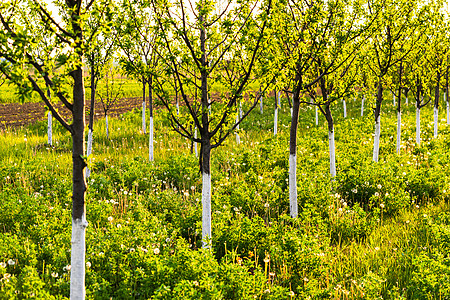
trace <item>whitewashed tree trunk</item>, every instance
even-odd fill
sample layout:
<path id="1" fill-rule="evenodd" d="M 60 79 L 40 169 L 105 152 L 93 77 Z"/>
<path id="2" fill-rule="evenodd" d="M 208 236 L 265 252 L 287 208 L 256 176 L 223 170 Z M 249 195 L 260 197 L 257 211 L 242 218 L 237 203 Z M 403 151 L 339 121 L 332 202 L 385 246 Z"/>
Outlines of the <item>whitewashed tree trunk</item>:
<path id="1" fill-rule="evenodd" d="M 408 103 L 408 97 L 406 95 L 405 102 L 406 106 Z"/>
<path id="2" fill-rule="evenodd" d="M 319 119 L 318 108 L 319 107 L 315 106 L 315 123 L 317 127 L 319 123 Z"/>
<path id="3" fill-rule="evenodd" d="M 260 113 L 263 114 L 263 97 L 264 96 L 260 95 Z"/>
<path id="4" fill-rule="evenodd" d="M 154 127 L 153 118 L 151 115 L 150 119 L 149 128 L 149 160 L 152 161 L 154 160 Z"/>
<path id="5" fill-rule="evenodd" d="M 238 132 L 236 131 L 235 135 L 236 135 L 236 143 L 239 144 L 240 144 L 240 137 Z M 240 112 L 241 112 L 239 108 L 239 111 L 237 115 L 236 116 L 236 124 L 238 123 L 239 119 Z M 239 129 L 240 127 L 239 128 L 239 124 L 236 126 L 236 130 L 240 130 Z"/>
<path id="6" fill-rule="evenodd" d="M 278 107 L 281 108 L 281 91 L 278 91 Z"/>
<path id="7" fill-rule="evenodd" d="M 290 210 L 290 214 L 292 218 L 296 218 L 298 214 L 297 195 L 297 187 L 296 172 L 296 168 L 297 164 L 296 155 L 292 154 L 290 154 L 289 159 L 289 190 Z"/>
<path id="8" fill-rule="evenodd" d="M 344 113 L 343 111 L 344 115 L 344 119 L 345 118 L 347 117 L 347 113 L 346 102 L 347 101 L 343 100 L 343 109 Z"/>
<path id="9" fill-rule="evenodd" d="M 180 113 L 180 109 L 178 100 L 177 100 L 176 105 L 176 109 L 177 117 Z"/>
<path id="10" fill-rule="evenodd" d="M 194 142 L 194 152 L 196 157 L 198 157 L 198 155 L 197 142 Z M 197 127 L 195 127 L 194 130 L 194 137 L 196 140 L 197 136 Z"/>
<path id="11" fill-rule="evenodd" d="M 397 139 L 396 150 L 397 154 L 400 153 L 401 141 L 401 112 L 397 111 Z"/>
<path id="12" fill-rule="evenodd" d="M 108 139 L 109 137 L 109 127 L 108 116 L 106 113 L 105 117 L 106 131 L 106 135 Z"/>
<path id="13" fill-rule="evenodd" d="M 373 160 L 374 162 L 378 162 L 379 157 L 379 153 L 380 135 L 380 131 L 381 133 L 380 126 L 380 116 L 379 114 L 375 123 L 375 130 L 374 143 L 373 156 Z"/>
<path id="14" fill-rule="evenodd" d="M 89 128 L 88 134 L 88 138 L 87 153 L 87 157 L 89 157 L 92 153 L 93 135 L 93 131 L 90 129 Z M 86 168 L 85 175 L 86 179 L 90 177 L 90 173 L 91 173 L 89 168 L 87 166 Z M 89 163 L 91 161 L 90 157 L 89 159 Z"/>
<path id="15" fill-rule="evenodd" d="M 83 214 L 81 219 L 72 219 L 72 226 L 71 249 L 71 258 L 70 281 L 70 291 L 71 299 L 76 300 L 81 299 L 85 299 L 86 294 L 85 289 L 85 254 L 86 250 L 85 239 L 85 233 L 88 223 L 85 218 L 85 215 Z"/>
<path id="16" fill-rule="evenodd" d="M 142 126 L 143 132 L 145 135 L 146 131 L 146 104 L 144 101 L 142 104 Z"/>
<path id="17" fill-rule="evenodd" d="M 392 91 L 393 101 L 393 105 L 395 108 L 396 104 L 396 98 L 394 93 Z"/>
<path id="18" fill-rule="evenodd" d="M 447 125 L 450 125 L 450 106 L 447 95 L 447 92 L 445 92 L 444 95 L 444 100 L 446 103 L 446 111 L 447 121 Z"/>
<path id="19" fill-rule="evenodd" d="M 420 108 L 418 107 L 416 107 L 416 142 L 420 147 Z"/>
<path id="20" fill-rule="evenodd" d="M 438 134 L 438 107 L 434 106 L 434 138 L 437 138 Z"/>
<path id="21" fill-rule="evenodd" d="M 207 248 L 211 246 L 211 188 L 211 174 L 205 173 L 207 172 L 202 172 L 202 234 L 203 248 Z"/>
<path id="22" fill-rule="evenodd" d="M 274 113 L 274 137 L 277 133 L 277 129 L 278 115 L 278 107 L 276 107 Z"/>
<path id="23" fill-rule="evenodd" d="M 363 117 L 364 113 L 364 107 L 365 95 L 363 95 L 361 105 L 361 117 Z"/>
<path id="24" fill-rule="evenodd" d="M 48 111 L 48 115 L 47 113 L 48 119 L 48 126 L 47 130 L 48 138 L 48 143 L 51 147 L 52 143 L 52 115 L 51 111 Z"/>
<path id="25" fill-rule="evenodd" d="M 336 175 L 336 166 L 335 151 L 335 147 L 334 128 L 333 130 L 328 132 L 329 140 L 329 147 L 330 165 L 330 173 L 331 177 L 335 177 Z"/>

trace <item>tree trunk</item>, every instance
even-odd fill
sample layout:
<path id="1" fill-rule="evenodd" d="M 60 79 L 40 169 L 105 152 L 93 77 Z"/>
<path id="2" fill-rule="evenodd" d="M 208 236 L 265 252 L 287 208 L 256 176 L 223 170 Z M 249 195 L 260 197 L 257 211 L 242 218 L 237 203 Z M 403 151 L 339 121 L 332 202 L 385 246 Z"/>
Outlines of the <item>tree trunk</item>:
<path id="1" fill-rule="evenodd" d="M 276 91 L 275 93 L 275 101 L 274 118 L 274 136 L 278 135 L 277 134 L 277 130 L 278 116 L 278 109 Z"/>
<path id="2" fill-rule="evenodd" d="M 278 91 L 278 98 L 277 96 L 278 100 L 278 107 L 281 108 L 281 91 Z"/>
<path id="3" fill-rule="evenodd" d="M 47 128 L 48 144 L 51 146 L 52 146 L 52 114 L 50 110 L 49 110 L 47 114 L 47 119 L 48 123 Z M 50 88 L 47 84 L 47 96 L 49 100 L 51 99 L 51 95 Z"/>
<path id="4" fill-rule="evenodd" d="M 195 142 L 193 142 L 193 145 L 195 156 L 198 157 L 198 152 L 197 143 Z M 194 130 L 194 137 L 196 140 L 197 136 L 197 128 L 195 125 Z"/>
<path id="5" fill-rule="evenodd" d="M 447 121 L 447 125 L 450 125 L 450 105 L 448 99 L 447 91 L 445 91 L 444 94 L 444 100 L 446 103 L 446 109 Z"/>
<path id="6" fill-rule="evenodd" d="M 152 86 L 152 78 L 151 75 L 148 81 L 149 97 L 149 112 L 150 116 L 149 133 L 149 160 L 152 161 L 154 160 L 154 137 L 153 108 Z"/>
<path id="7" fill-rule="evenodd" d="M 95 111 L 95 99 L 96 89 L 95 74 L 95 70 L 93 66 L 91 68 L 91 83 L 90 81 L 91 89 L 90 109 L 89 114 L 89 123 L 88 128 L 89 126 L 88 138 L 87 153 L 87 157 L 88 157 L 92 154 L 93 136 L 93 126 Z M 85 175 L 85 176 L 87 180 L 90 176 L 90 170 L 87 166 L 86 168 Z"/>
<path id="8" fill-rule="evenodd" d="M 292 218 L 296 218 L 298 214 L 297 193 L 296 167 L 297 165 L 297 134 L 300 102 L 299 99 L 299 90 L 294 91 L 293 102 L 293 112 L 291 120 L 290 137 L 289 150 L 290 148 L 289 161 L 289 190 L 290 210 L 290 214 Z"/>
<path id="9" fill-rule="evenodd" d="M 146 112 L 145 114 L 146 108 L 146 100 L 145 93 L 146 89 L 145 84 L 145 80 L 146 79 L 142 78 L 143 86 L 143 94 L 142 111 L 142 129 L 144 134 L 146 134 Z"/>
<path id="10" fill-rule="evenodd" d="M 383 98 L 383 89 L 382 85 L 381 80 L 379 80 L 378 85 L 378 91 L 377 95 L 376 106 L 374 111 L 375 123 L 375 132 L 374 141 L 373 156 L 373 160 L 374 162 L 378 162 L 379 158 L 379 154 L 380 134 L 381 129 L 380 120 L 381 106 Z"/>
<path id="11" fill-rule="evenodd" d="M 419 147 L 420 145 L 420 107 L 421 106 L 417 105 L 416 110 L 416 142 Z"/>
<path id="12" fill-rule="evenodd" d="M 336 169 L 335 148 L 334 127 L 334 122 L 332 116 L 330 108 L 330 103 L 327 103 L 325 107 L 325 115 L 327 122 L 328 126 L 329 148 L 330 169 L 330 173 L 331 177 L 335 177 L 336 175 Z"/>
<path id="13" fill-rule="evenodd" d="M 105 118 L 106 134 L 108 140 L 109 138 L 109 125 L 107 112 L 105 112 Z"/>
<path id="14" fill-rule="evenodd" d="M 240 144 L 240 137 L 238 132 L 236 131 L 235 136 L 236 134 L 236 143 L 239 144 Z M 237 110 L 238 110 L 237 112 L 236 119 L 236 123 L 240 122 L 239 121 L 240 111 L 239 107 Z M 240 130 L 239 129 L 239 123 L 236 127 L 236 130 Z"/>
<path id="15" fill-rule="evenodd" d="M 435 91 L 434 110 L 434 138 L 437 138 L 438 134 L 438 122 L 439 124 L 438 115 L 439 104 L 440 90 L 439 91 L 440 84 L 440 74 L 441 73 L 437 72 L 437 82 L 435 87 Z"/>
<path id="16" fill-rule="evenodd" d="M 364 113 L 364 107 L 365 95 L 363 95 L 361 105 L 361 117 L 363 117 Z"/>
<path id="17" fill-rule="evenodd" d="M 72 151 L 73 169 L 73 173 L 72 218 L 72 238 L 70 286 L 70 299 L 85 299 L 85 253 L 86 249 L 85 244 L 85 231 L 88 224 L 86 220 L 85 198 L 86 186 L 84 175 L 85 162 L 83 158 L 85 154 L 85 145 L 84 134 L 85 124 L 84 89 L 82 67 L 79 67 L 72 73 L 74 81 L 73 92 L 73 114 L 72 133 L 73 147 Z"/>
<path id="18" fill-rule="evenodd" d="M 395 94 L 396 93 L 392 92 L 393 100 L 393 105 L 395 108 L 396 104 L 396 99 Z"/>
<path id="19" fill-rule="evenodd" d="M 211 247 L 211 235 L 212 237 L 211 228 L 211 181 L 210 162 L 211 150 L 210 141 L 208 140 L 202 142 L 201 152 L 202 160 L 202 234 L 203 248 Z"/>
<path id="20" fill-rule="evenodd" d="M 397 111 L 397 138 L 396 151 L 398 155 L 400 151 L 401 141 L 401 111 Z"/>
<path id="21" fill-rule="evenodd" d="M 259 89 L 260 103 L 260 113 L 263 114 L 263 96 L 261 92 L 261 88 Z"/>
<path id="22" fill-rule="evenodd" d="M 347 116 L 347 112 L 346 103 L 345 99 L 343 99 L 343 110 L 344 118 L 348 117 Z"/>

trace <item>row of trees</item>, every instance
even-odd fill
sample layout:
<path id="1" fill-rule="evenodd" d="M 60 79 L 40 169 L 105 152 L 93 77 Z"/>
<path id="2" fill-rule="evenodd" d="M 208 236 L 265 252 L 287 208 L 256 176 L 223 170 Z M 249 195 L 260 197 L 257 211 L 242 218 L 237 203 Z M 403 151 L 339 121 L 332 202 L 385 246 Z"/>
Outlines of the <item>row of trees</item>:
<path id="1" fill-rule="evenodd" d="M 447 92 L 449 63 L 447 46 L 449 30 L 443 1 L 361 0 L 304 1 L 300 0 L 195 1 L 185 0 L 68 0 L 54 3 L 60 8 L 58 16 L 47 8 L 46 2 L 39 0 L 4 0 L 0 6 L 0 72 L 11 82 L 18 86 L 23 97 L 38 93 L 58 121 L 71 133 L 73 142 L 73 185 L 71 299 L 84 299 L 84 285 L 85 229 L 87 225 L 85 203 L 85 176 L 86 158 L 92 151 L 94 105 L 98 83 L 105 75 L 111 61 L 119 62 L 125 74 L 141 81 L 143 94 L 143 129 L 146 133 L 146 94 L 148 90 L 150 118 L 149 135 L 149 159 L 153 161 L 153 101 L 155 96 L 167 108 L 173 129 L 185 137 L 200 145 L 199 165 L 202 176 L 202 235 L 205 248 L 211 244 L 211 151 L 224 142 L 269 90 L 283 91 L 290 100 L 292 115 L 290 134 L 289 177 L 290 214 L 297 217 L 296 150 L 299 109 L 302 102 L 315 106 L 327 119 L 330 149 L 330 175 L 336 176 L 332 104 L 361 93 L 373 106 L 375 130 L 373 161 L 379 161 L 380 120 L 384 91 L 389 89 L 397 100 L 398 128 L 398 150 L 400 145 L 401 105 L 402 93 L 415 99 L 419 121 L 420 108 L 434 97 L 435 124 L 437 124 L 440 90 Z M 85 152 L 85 84 L 91 88 L 88 153 Z M 71 113 L 71 121 L 67 120 L 55 109 L 54 100 L 62 102 Z M 82 69 L 88 67 L 90 75 L 89 84 L 84 81 Z M 217 95 L 210 94 L 212 86 L 220 86 L 224 92 Z M 50 89 L 53 99 L 45 92 Z M 275 117 L 278 106 L 275 102 Z"/>

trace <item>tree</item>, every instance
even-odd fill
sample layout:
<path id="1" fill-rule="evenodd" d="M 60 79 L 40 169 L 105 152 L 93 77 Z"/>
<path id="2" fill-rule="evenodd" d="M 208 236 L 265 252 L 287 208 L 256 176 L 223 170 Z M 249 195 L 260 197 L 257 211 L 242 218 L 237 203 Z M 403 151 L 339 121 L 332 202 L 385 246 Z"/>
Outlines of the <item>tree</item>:
<path id="1" fill-rule="evenodd" d="M 155 76 L 156 92 L 158 97 L 167 108 L 173 129 L 183 136 L 200 144 L 199 164 L 202 175 L 202 233 L 203 247 L 209 247 L 211 236 L 211 150 L 221 145 L 256 105 L 259 99 L 249 91 L 249 82 L 255 80 L 253 67 L 258 56 L 272 2 L 242 1 L 229 0 L 218 14 L 214 8 L 215 1 L 201 0 L 194 4 L 181 0 L 174 3 L 163 1 L 153 1 L 159 33 L 165 52 L 160 54 L 164 69 L 162 78 Z M 165 83 L 168 77 L 177 81 L 182 100 L 186 108 L 186 113 L 177 115 L 170 100 L 172 98 L 171 91 Z M 227 89 L 227 93 L 222 93 L 217 101 L 209 101 L 210 87 L 216 83 L 221 84 Z M 250 97 L 255 99 L 236 122 L 237 103 Z M 201 137 L 197 139 L 189 128 L 191 121 L 198 129 Z M 208 109 L 213 106 L 210 115 Z"/>
<path id="2" fill-rule="evenodd" d="M 120 34 L 119 46 L 125 55 L 119 60 L 127 75 L 130 75 L 142 82 L 143 90 L 142 124 L 143 132 L 146 133 L 146 118 L 145 114 L 146 108 L 146 99 L 145 95 L 146 85 L 148 85 L 150 123 L 149 124 L 149 160 L 153 161 L 154 157 L 153 148 L 153 86 L 154 82 L 153 77 L 159 62 L 159 58 L 156 49 L 158 35 L 152 22 L 154 13 L 152 6 L 145 3 L 150 1 L 134 0 L 123 0 L 122 5 L 122 22 L 118 27 Z"/>
<path id="3" fill-rule="evenodd" d="M 92 10 L 94 2 L 101 2 L 101 6 L 110 5 L 106 0 L 91 0 L 86 3 L 80 0 L 68 0 L 58 3 L 60 9 L 63 22 L 58 22 L 53 18 L 42 1 L 7 0 L 0 3 L 0 57 L 4 59 L 0 63 L 0 71 L 9 80 L 18 86 L 23 97 L 29 96 L 33 92 L 38 93 L 53 115 L 72 136 L 72 237 L 70 291 L 70 299 L 85 299 L 85 231 L 87 227 L 85 201 L 86 184 L 84 176 L 85 159 L 84 138 L 85 121 L 84 84 L 82 68 L 84 53 L 90 42 L 85 38 L 84 25 L 85 16 Z M 72 124 L 68 122 L 56 109 L 54 103 L 45 95 L 45 85 L 49 86 L 56 98 L 64 104 L 65 108 L 71 112 Z M 43 46 L 43 37 L 52 40 L 57 47 L 53 49 L 47 49 L 47 55 L 43 57 L 34 52 Z M 71 95 L 64 91 L 64 84 L 69 84 L 72 88 Z"/>

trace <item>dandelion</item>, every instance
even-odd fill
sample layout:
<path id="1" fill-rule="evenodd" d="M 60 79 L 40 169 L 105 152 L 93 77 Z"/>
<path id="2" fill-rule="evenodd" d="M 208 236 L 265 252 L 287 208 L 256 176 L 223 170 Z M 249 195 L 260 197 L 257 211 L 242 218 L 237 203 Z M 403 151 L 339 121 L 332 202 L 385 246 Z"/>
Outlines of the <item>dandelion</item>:
<path id="1" fill-rule="evenodd" d="M 159 248 L 155 248 L 154 250 L 153 248 L 153 253 L 156 255 L 160 254 L 160 249 Z"/>
<path id="2" fill-rule="evenodd" d="M 15 261 L 13 259 L 9 259 L 7 263 L 9 264 L 7 265 L 12 265 L 10 266 L 15 265 Z"/>

